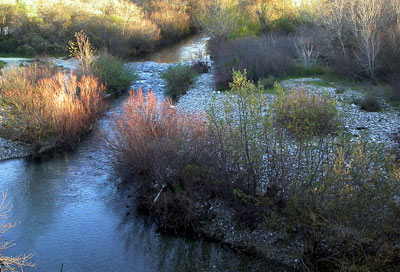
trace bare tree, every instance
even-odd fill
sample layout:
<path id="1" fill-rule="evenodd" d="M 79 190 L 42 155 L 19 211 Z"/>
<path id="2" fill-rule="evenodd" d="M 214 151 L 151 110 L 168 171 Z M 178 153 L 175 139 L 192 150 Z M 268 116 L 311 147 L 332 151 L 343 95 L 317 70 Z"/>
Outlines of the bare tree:
<path id="1" fill-rule="evenodd" d="M 391 9 L 391 5 L 390 0 L 353 0 L 350 5 L 349 20 L 351 24 L 351 30 L 356 41 L 355 46 L 354 54 L 360 66 L 370 77 L 375 78 L 379 65 L 379 55 L 382 49 L 384 35 L 396 19 Z"/>
<path id="2" fill-rule="evenodd" d="M 14 256 L 16 257 L 3 256 L 2 252 L 14 246 L 16 244 L 13 242 L 6 241 L 4 242 L 0 242 L 0 271 L 19 271 L 17 270 L 23 271 L 23 267 L 33 267 L 35 266 L 31 261 L 33 254 Z M 11 223 L 7 222 L 7 220 L 12 209 L 12 205 L 7 200 L 7 192 L 0 195 L 2 195 L 0 203 L 0 236 L 4 235 L 7 231 L 15 227 L 16 225 L 15 223 Z"/>
<path id="3" fill-rule="evenodd" d="M 295 40 L 295 45 L 297 57 L 299 58 L 302 63 L 304 67 L 309 67 L 315 64 L 316 64 L 320 54 L 312 40 L 312 39 L 309 38 L 304 36 L 301 36 L 296 42 Z"/>
<path id="4" fill-rule="evenodd" d="M 326 38 L 328 46 L 334 50 L 338 48 L 346 62 L 350 61 L 349 60 L 349 55 L 348 50 L 346 44 L 347 37 L 347 33 L 349 30 L 349 24 L 347 18 L 349 4 L 349 0 L 336 0 L 334 1 L 326 2 L 322 2 L 318 9 L 319 17 L 320 21 L 319 26 L 323 28 L 320 32 L 321 34 L 325 32 L 326 35 L 322 35 Z"/>

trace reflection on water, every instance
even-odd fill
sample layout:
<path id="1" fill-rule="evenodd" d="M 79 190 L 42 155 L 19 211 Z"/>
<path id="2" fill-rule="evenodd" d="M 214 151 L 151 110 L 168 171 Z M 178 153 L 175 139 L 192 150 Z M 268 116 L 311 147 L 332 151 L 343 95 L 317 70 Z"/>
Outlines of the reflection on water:
<path id="1" fill-rule="evenodd" d="M 135 59 L 134 61 L 150 61 L 160 63 L 173 63 L 173 62 L 190 60 L 200 55 L 204 56 L 206 53 L 206 44 L 209 39 L 209 37 L 202 35 L 197 35 L 183 40 L 178 43 L 146 56 Z"/>
<path id="2" fill-rule="evenodd" d="M 137 215 L 133 212 L 127 215 L 128 211 L 115 185 L 115 179 L 109 160 L 101 151 L 98 133 L 94 133 L 79 146 L 75 152 L 58 155 L 50 160 L 39 164 L 25 161 L 21 159 L 0 162 L 0 191 L 8 190 L 8 199 L 15 203 L 10 221 L 21 222 L 17 227 L 9 231 L 4 238 L 16 241 L 17 245 L 6 251 L 4 255 L 15 255 L 23 253 L 34 253 L 38 263 L 36 271 L 60 271 L 62 264 L 64 272 L 113 271 L 175 271 L 179 272 L 194 271 L 286 271 L 285 268 L 274 266 L 227 250 L 214 243 L 190 240 L 158 233 L 154 224 L 149 218 Z M 184 59 L 199 44 L 205 39 L 197 37 L 185 47 L 171 52 L 163 61 L 170 60 L 171 62 Z M 112 114 L 108 113 L 98 124 L 99 129 L 106 130 L 110 127 Z M 114 110 L 120 110 L 119 101 Z M 152 58 L 158 58 L 156 53 Z"/>

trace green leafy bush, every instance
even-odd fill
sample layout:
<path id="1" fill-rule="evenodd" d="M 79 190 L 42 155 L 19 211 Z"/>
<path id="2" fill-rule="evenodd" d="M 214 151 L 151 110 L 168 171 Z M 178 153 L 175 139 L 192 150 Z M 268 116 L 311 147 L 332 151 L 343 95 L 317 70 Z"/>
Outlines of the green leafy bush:
<path id="1" fill-rule="evenodd" d="M 273 105 L 275 118 L 277 123 L 282 126 L 292 135 L 297 138 L 303 138 L 309 136 L 322 136 L 334 133 L 336 133 L 340 125 L 339 114 L 336 104 L 336 100 L 325 94 L 310 94 L 304 89 L 299 89 L 301 90 L 285 92 L 282 90 L 278 90 L 278 95 Z M 278 84 L 275 88 L 282 89 Z"/>
<path id="2" fill-rule="evenodd" d="M 136 75 L 127 68 L 126 68 L 121 60 L 117 58 L 107 54 L 101 54 L 98 58 L 94 60 L 93 64 L 91 65 L 90 72 L 102 82 L 105 83 L 108 92 L 115 95 L 122 92 L 127 90 L 131 85 L 132 81 L 135 81 Z"/>
<path id="3" fill-rule="evenodd" d="M 191 84 L 193 84 L 197 75 L 197 73 L 194 68 L 189 65 L 183 64 L 179 64 L 174 66 L 169 66 L 167 70 L 161 73 L 161 77 L 166 81 L 166 87 L 164 91 L 165 95 L 175 101 L 178 100 L 180 96 L 184 95 L 188 90 Z"/>
<path id="4" fill-rule="evenodd" d="M 381 111 L 381 106 L 379 101 L 376 96 L 369 94 L 370 95 L 366 95 L 359 103 L 360 108 L 363 110 L 370 112 L 376 112 Z"/>

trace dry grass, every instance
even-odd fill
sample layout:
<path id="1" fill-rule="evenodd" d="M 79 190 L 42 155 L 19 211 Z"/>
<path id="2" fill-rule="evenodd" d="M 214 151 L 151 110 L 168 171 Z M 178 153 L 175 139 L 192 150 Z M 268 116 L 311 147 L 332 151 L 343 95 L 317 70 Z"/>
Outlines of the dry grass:
<path id="1" fill-rule="evenodd" d="M 35 67 L 15 68 L 7 71 L 3 73 L 3 78 L 0 85 L 0 97 L 10 105 L 7 118 L 7 124 L 10 130 L 14 130 L 17 138 L 35 144 L 38 148 L 46 141 L 55 138 L 58 146 L 69 146 L 90 129 L 93 123 L 102 109 L 104 105 L 101 95 L 105 88 L 99 83 L 97 79 L 91 76 L 82 76 L 79 80 L 76 75 L 53 71 L 52 68 Z"/>

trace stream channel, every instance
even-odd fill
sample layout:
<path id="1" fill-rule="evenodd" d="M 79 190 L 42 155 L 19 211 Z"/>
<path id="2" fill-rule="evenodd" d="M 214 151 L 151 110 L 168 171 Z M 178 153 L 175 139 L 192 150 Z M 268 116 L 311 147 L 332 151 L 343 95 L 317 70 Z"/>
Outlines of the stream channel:
<path id="1" fill-rule="evenodd" d="M 51 272 L 56 271 L 75 272 L 107 271 L 111 272 L 140 271 L 286 271 L 285 268 L 247 256 L 241 255 L 212 242 L 200 241 L 159 233 L 153 221 L 148 217 L 136 214 L 134 207 L 126 207 L 133 202 L 121 197 L 116 184 L 116 179 L 108 158 L 102 152 L 99 134 L 94 131 L 82 142 L 75 151 L 57 155 L 51 159 L 40 163 L 31 162 L 23 159 L 16 159 L 0 162 L 0 192 L 8 191 L 8 200 L 13 203 L 12 214 L 8 221 L 17 222 L 16 227 L 6 233 L 2 239 L 15 241 L 15 246 L 1 253 L 7 256 L 29 253 L 35 254 L 34 260 L 37 264 L 36 268 L 24 271 L 40 271 Z M 206 39 L 200 36 L 194 36 L 178 44 L 148 56 L 133 65 L 142 68 L 137 71 L 141 79 L 136 84 L 144 83 L 146 78 L 152 77 L 151 72 L 158 67 L 165 67 L 164 63 L 183 61 L 205 48 Z M 121 110 L 122 97 L 102 118 L 97 124 L 97 129 L 106 130 L 112 125 L 113 114 Z"/>

